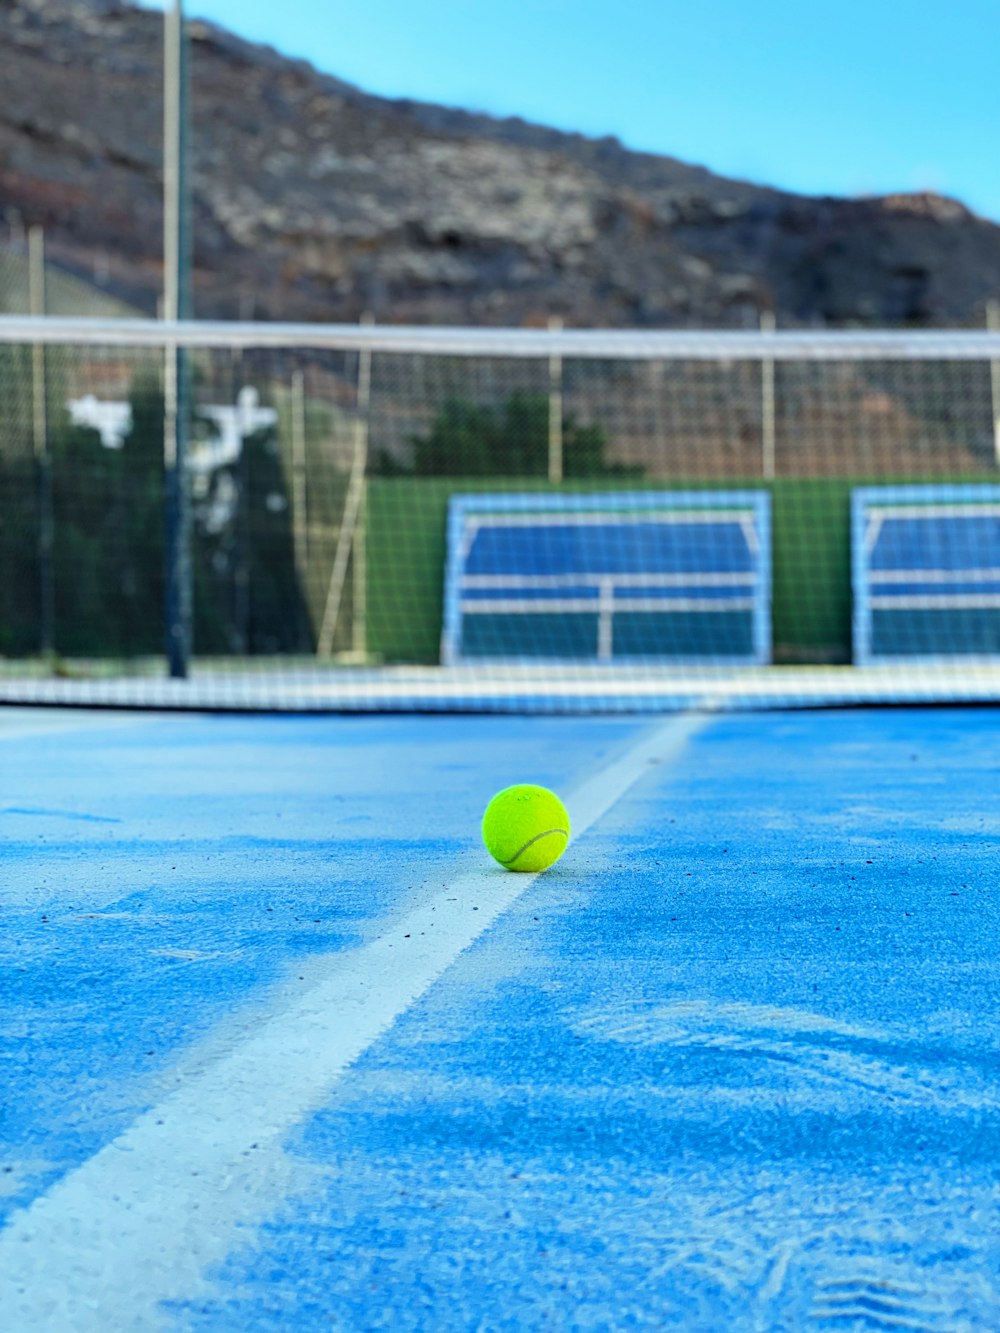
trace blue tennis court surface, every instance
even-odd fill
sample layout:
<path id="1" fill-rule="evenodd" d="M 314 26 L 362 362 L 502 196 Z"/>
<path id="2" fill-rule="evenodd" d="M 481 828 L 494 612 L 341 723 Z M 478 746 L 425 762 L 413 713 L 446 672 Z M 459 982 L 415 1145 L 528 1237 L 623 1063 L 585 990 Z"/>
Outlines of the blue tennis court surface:
<path id="1" fill-rule="evenodd" d="M 742 1330 L 996 1330 L 1000 1308 L 1000 914 L 997 903 L 999 711 L 969 708 L 610 718 L 509 717 L 253 718 L 0 711 L 5 922 L 0 993 L 0 1327 L 21 1330 L 631 1329 Z M 494 789 L 516 780 L 542 781 L 564 794 L 579 832 L 559 865 L 535 879 L 494 869 L 478 846 L 478 817 Z"/>
<path id="2" fill-rule="evenodd" d="M 538 661 L 760 664 L 770 661 L 770 496 L 764 492 L 650 492 L 591 495 L 510 494 L 451 497 L 442 658 L 446 665 L 472 661 L 515 662 Z"/>
<path id="3" fill-rule="evenodd" d="M 993 660 L 1000 658 L 1000 487 L 979 485 L 927 485 L 919 486 L 858 488 L 853 495 L 853 530 L 855 626 L 855 660 L 861 664 L 904 661 Z"/>

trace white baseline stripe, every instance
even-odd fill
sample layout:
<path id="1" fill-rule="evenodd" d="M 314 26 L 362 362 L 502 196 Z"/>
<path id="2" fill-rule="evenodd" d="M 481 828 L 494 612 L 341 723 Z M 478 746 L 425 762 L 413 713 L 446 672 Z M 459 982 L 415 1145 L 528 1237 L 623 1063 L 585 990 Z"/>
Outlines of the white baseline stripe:
<path id="1" fill-rule="evenodd" d="M 207 1291 L 205 1269 L 223 1260 L 237 1239 L 272 1213 L 284 1201 L 289 1172 L 282 1145 L 290 1130 L 327 1101 L 341 1076 L 531 884 L 536 876 L 479 870 L 462 874 L 432 900 L 408 914 L 380 938 L 348 954 L 332 955 L 319 981 L 275 1009 L 247 1039 L 191 1076 L 104 1148 L 15 1216 L 0 1234 L 0 1307 L 4 1328 L 103 1333 L 112 1328 L 137 1333 L 168 1328 L 172 1322 L 160 1302 L 196 1298 Z M 655 764 L 672 762 L 708 718 L 686 716 L 655 726 L 617 760 L 577 789 L 568 803 L 575 834 L 584 833 Z"/>

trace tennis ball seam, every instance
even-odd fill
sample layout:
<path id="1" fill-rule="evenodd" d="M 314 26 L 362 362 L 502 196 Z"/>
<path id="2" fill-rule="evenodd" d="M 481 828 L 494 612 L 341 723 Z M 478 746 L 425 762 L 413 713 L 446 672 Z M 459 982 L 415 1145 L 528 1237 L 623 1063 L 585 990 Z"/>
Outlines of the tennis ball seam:
<path id="1" fill-rule="evenodd" d="M 530 839 L 509 859 L 501 863 L 508 867 L 512 866 L 532 845 L 541 839 L 556 834 L 560 834 L 568 840 L 569 836 L 568 831 L 560 828 L 554 828 L 544 831 L 536 835 Z"/>

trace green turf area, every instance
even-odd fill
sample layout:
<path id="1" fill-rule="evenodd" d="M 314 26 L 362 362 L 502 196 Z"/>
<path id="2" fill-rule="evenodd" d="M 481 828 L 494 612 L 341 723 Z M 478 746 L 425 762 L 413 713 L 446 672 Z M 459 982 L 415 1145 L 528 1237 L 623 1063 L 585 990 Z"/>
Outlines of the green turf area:
<path id="1" fill-rule="evenodd" d="M 756 479 L 637 482 L 631 479 L 552 486 L 537 480 L 374 478 L 368 492 L 368 648 L 373 657 L 386 662 L 435 663 L 439 659 L 442 618 L 447 506 L 450 495 L 500 491 L 571 492 L 649 489 L 674 490 L 769 490 L 772 496 L 773 606 L 774 659 L 782 664 L 843 663 L 851 661 L 850 493 L 855 486 L 893 483 L 887 478 L 857 478 L 822 479 L 780 478 L 768 484 Z M 935 476 L 933 482 L 962 481 L 969 478 Z M 899 484 L 917 484 L 924 479 L 908 477 Z"/>

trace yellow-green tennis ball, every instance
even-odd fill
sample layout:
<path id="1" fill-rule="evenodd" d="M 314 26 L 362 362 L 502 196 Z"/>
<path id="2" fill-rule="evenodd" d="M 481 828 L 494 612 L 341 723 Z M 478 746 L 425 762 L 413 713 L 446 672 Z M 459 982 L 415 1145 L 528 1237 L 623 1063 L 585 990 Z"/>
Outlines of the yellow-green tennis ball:
<path id="1" fill-rule="evenodd" d="M 489 852 L 500 864 L 513 871 L 536 872 L 551 866 L 564 852 L 570 836 L 570 821 L 565 807 L 554 793 L 543 787 L 527 784 L 509 786 L 497 793 L 488 804 L 482 823 L 483 840 Z"/>

